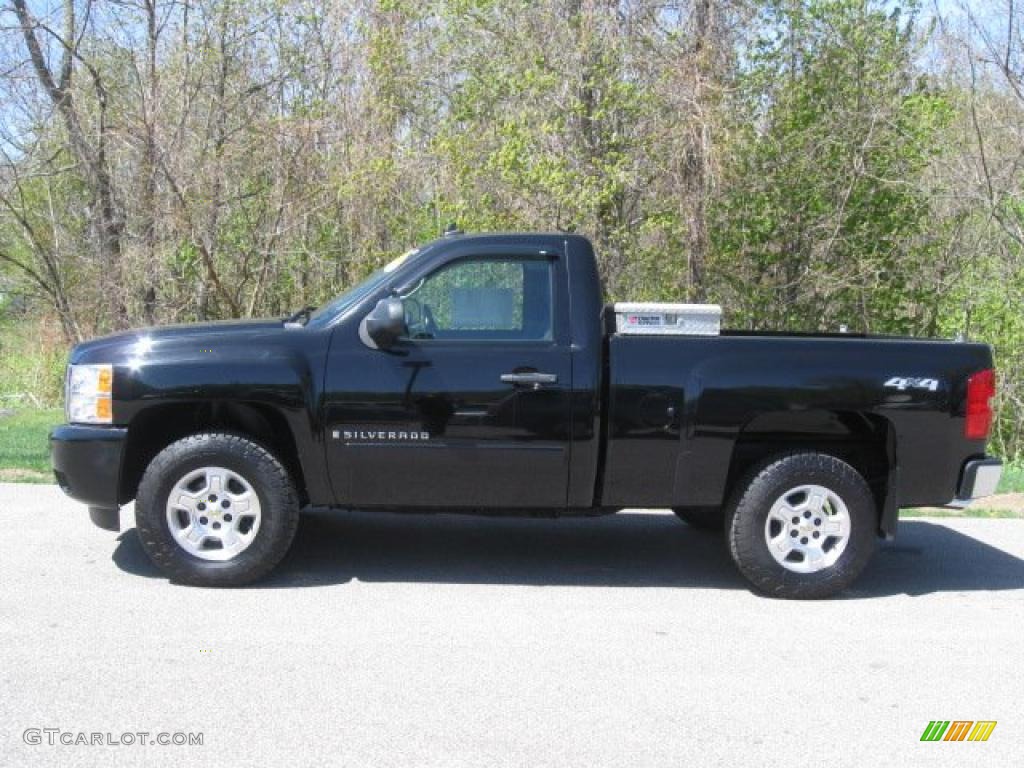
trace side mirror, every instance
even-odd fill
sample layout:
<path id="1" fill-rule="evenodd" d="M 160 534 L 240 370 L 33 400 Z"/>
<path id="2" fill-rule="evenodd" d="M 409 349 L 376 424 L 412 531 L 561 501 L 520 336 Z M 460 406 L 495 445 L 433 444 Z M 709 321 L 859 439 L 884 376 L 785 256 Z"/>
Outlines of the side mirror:
<path id="1" fill-rule="evenodd" d="M 406 334 L 405 310 L 401 299 L 394 297 L 387 297 L 380 300 L 376 306 L 362 321 L 359 329 L 361 338 L 368 346 L 385 350 L 391 348 L 400 337 Z"/>

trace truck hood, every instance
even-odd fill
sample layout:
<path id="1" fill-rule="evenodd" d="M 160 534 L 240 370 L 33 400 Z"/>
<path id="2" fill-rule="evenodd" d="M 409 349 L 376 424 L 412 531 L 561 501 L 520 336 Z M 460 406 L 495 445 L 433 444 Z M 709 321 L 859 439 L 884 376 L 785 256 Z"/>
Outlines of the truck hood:
<path id="1" fill-rule="evenodd" d="M 281 320 L 262 319 L 258 320 L 237 320 L 203 323 L 182 324 L 144 328 L 102 336 L 79 344 L 73 348 L 69 361 L 74 364 L 93 363 L 123 363 L 148 357 L 158 350 L 172 348 L 183 351 L 193 347 L 197 354 L 210 354 L 206 350 L 249 344 L 268 343 L 287 333 L 294 333 L 302 329 L 286 329 Z"/>

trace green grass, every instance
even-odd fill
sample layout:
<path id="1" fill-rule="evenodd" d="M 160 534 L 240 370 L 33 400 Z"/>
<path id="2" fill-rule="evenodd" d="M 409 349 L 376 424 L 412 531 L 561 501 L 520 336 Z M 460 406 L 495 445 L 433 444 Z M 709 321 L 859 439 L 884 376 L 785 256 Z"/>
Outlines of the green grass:
<path id="1" fill-rule="evenodd" d="M 61 402 L 65 367 L 67 360 L 68 346 L 51 325 L 41 321 L 5 322 L 0 314 L 0 408 L 26 409 L 44 409 L 59 406 Z"/>
<path id="2" fill-rule="evenodd" d="M 998 488 L 996 493 L 1017 493 L 1024 492 L 1024 463 L 1010 461 L 1005 464 Z"/>
<path id="3" fill-rule="evenodd" d="M 934 517 L 938 518 L 951 517 L 960 518 L 964 517 L 994 519 L 1024 519 L 1024 512 L 1007 509 L 991 509 L 977 508 L 955 509 L 923 508 L 900 510 L 900 518 Z"/>
<path id="4" fill-rule="evenodd" d="M 64 421 L 63 411 L 57 409 L 20 410 L 12 415 L 0 416 L 0 481 L 38 482 L 54 482 L 49 459 L 48 434 L 52 427 Z"/>

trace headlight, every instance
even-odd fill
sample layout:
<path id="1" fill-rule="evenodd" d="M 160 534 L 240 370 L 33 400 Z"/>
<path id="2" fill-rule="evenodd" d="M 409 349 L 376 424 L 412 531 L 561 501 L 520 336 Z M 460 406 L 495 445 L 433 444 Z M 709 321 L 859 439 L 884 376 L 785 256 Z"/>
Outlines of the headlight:
<path id="1" fill-rule="evenodd" d="M 66 389 L 66 409 L 68 423 L 81 423 L 108 424 L 112 423 L 112 392 L 113 370 L 111 365 L 69 365 Z"/>

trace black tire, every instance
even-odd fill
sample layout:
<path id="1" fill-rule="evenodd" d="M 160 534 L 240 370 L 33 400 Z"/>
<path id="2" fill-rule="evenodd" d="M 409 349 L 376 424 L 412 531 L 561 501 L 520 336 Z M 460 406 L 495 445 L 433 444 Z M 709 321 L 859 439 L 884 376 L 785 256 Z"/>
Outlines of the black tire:
<path id="1" fill-rule="evenodd" d="M 779 598 L 810 599 L 829 597 L 848 587 L 861 573 L 877 547 L 877 511 L 874 498 L 865 480 L 853 467 L 832 456 L 811 452 L 802 452 L 776 457 L 752 471 L 737 489 L 726 510 L 728 543 L 732 557 L 742 575 L 761 593 Z M 797 573 L 782 566 L 771 553 L 767 540 L 766 526 L 771 508 L 788 491 L 804 484 L 822 486 L 838 497 L 848 510 L 850 530 L 845 547 L 835 562 L 815 572 Z"/>
<path id="2" fill-rule="evenodd" d="M 678 508 L 672 509 L 676 516 L 692 527 L 702 531 L 723 532 L 725 517 L 723 509 L 719 507 L 692 507 L 688 508 Z"/>
<path id="3" fill-rule="evenodd" d="M 295 535 L 299 517 L 299 501 L 292 480 L 283 465 L 263 447 L 241 436 L 222 433 L 202 433 L 182 439 L 162 450 L 148 466 L 140 483 L 135 504 L 136 525 L 143 548 L 155 565 L 176 582 L 198 586 L 227 587 L 241 586 L 258 580 L 272 570 L 286 554 Z M 170 532 L 166 513 L 168 497 L 177 482 L 189 472 L 207 466 L 223 467 L 243 477 L 257 495 L 261 510 L 260 525 L 250 544 L 231 559 L 219 561 L 201 559 L 179 545 Z"/>

